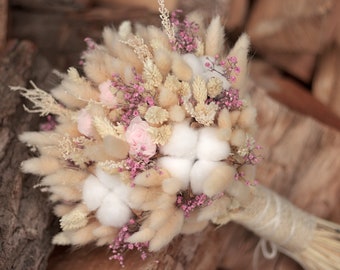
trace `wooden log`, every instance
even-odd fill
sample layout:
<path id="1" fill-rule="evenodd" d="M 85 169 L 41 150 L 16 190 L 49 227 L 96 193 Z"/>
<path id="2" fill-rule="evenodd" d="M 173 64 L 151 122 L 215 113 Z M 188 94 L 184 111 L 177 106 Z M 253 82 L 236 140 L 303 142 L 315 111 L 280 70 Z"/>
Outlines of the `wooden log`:
<path id="1" fill-rule="evenodd" d="M 12 5 L 10 6 L 18 6 L 25 9 L 44 11 L 52 11 L 56 12 L 64 11 L 62 12 L 68 11 L 66 12 L 73 11 L 79 11 L 84 10 L 89 7 L 93 4 L 93 0 L 69 0 L 71 1 L 57 0 L 50 1 L 42 0 L 32 0 L 28 1 L 22 0 L 11 0 L 10 4 Z"/>
<path id="2" fill-rule="evenodd" d="M 314 58 L 321 51 L 334 39 L 334 30 L 338 15 L 335 8 L 335 0 L 314 0 L 310 1 L 306 0 L 298 1 L 291 0 L 285 1 L 260 0 L 255 2 L 254 6 L 251 11 L 246 30 L 249 34 L 253 45 L 257 52 L 265 56 L 272 54 L 271 61 L 281 67 L 288 72 L 305 82 L 309 83 L 312 75 L 314 61 L 300 62 L 291 57 L 289 61 L 285 60 L 285 55 L 298 54 Z M 308 72 L 303 70 L 307 68 Z"/>
<path id="3" fill-rule="evenodd" d="M 329 107 L 332 111 L 340 117 L 340 81 L 339 77 L 340 67 L 340 45 L 334 44 L 320 56 L 319 64 L 318 65 L 314 76 L 312 88 L 313 95 L 324 104 Z"/>
<path id="4" fill-rule="evenodd" d="M 133 8 L 139 7 L 143 7 L 148 9 L 149 10 L 157 13 L 159 8 L 158 1 L 140 0 L 95 0 L 95 4 L 101 6 L 115 7 L 118 6 L 125 5 L 129 7 L 135 7 Z M 172 11 L 176 9 L 178 5 L 178 0 L 166 0 L 165 3 L 166 8 L 170 11 Z"/>
<path id="5" fill-rule="evenodd" d="M 8 0 L 0 0 L 0 52 L 5 48 L 7 36 L 7 26 L 8 8 Z"/>
<path id="6" fill-rule="evenodd" d="M 9 90 L 9 85 L 17 85 L 26 86 L 28 79 L 33 77 L 38 83 L 45 78 L 49 69 L 43 59 L 37 55 L 36 47 L 31 43 L 26 41 L 20 42 L 11 40 L 6 47 L 6 56 L 0 60 L 0 93 L 1 97 L 0 102 L 0 173 L 1 177 L 0 186 L 0 241 L 1 245 L 0 260 L 0 269 L 45 269 L 47 262 L 47 258 L 52 248 L 51 243 L 52 220 L 51 209 L 44 195 L 33 187 L 37 182 L 37 177 L 22 174 L 19 169 L 21 162 L 29 157 L 27 148 L 17 140 L 18 135 L 24 131 L 37 128 L 37 116 L 24 112 L 22 105 L 22 100 L 18 94 Z"/>

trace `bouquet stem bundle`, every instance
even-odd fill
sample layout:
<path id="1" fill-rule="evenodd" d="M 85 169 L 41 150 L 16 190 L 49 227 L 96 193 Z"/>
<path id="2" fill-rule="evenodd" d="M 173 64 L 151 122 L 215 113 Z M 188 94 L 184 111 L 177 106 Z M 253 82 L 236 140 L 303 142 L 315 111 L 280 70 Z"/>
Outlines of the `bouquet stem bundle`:
<path id="1" fill-rule="evenodd" d="M 301 210 L 279 195 L 260 185 L 249 188 L 243 184 L 237 181 L 233 181 L 229 187 L 227 193 L 239 203 L 240 207 L 230 212 L 230 219 L 244 226 L 255 233 L 264 240 L 260 243 L 263 253 L 266 258 L 276 254 L 276 249 L 297 261 L 300 265 L 309 270 L 334 270 L 339 269 L 340 263 L 340 227 L 339 225 L 314 216 Z M 266 241 L 269 241 L 273 249 L 271 254 L 266 249 Z"/>

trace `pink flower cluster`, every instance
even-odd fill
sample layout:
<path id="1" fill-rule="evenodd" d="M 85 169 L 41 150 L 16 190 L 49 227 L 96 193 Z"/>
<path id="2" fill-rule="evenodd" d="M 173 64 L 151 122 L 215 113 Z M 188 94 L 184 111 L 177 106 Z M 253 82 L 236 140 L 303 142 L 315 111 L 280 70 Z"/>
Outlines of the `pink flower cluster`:
<path id="1" fill-rule="evenodd" d="M 185 217 L 189 217 L 191 212 L 198 208 L 207 206 L 211 204 L 212 203 L 212 199 L 211 199 L 206 195 L 202 193 L 203 194 L 195 195 L 187 195 L 182 193 L 178 193 L 180 194 L 177 194 L 176 206 L 181 209 L 183 210 L 184 214 Z"/>
<path id="2" fill-rule="evenodd" d="M 179 10 L 178 10 L 171 12 L 171 16 L 170 20 L 173 25 L 176 29 L 175 38 L 175 42 L 171 45 L 173 45 L 173 50 L 177 50 L 181 53 L 189 53 L 194 52 L 197 48 L 197 44 L 196 40 L 199 27 L 197 23 L 191 22 L 186 18 L 182 21 L 179 20 L 179 14 L 183 11 Z"/>
<path id="3" fill-rule="evenodd" d="M 208 99 L 207 101 L 209 104 L 212 100 L 213 101 L 219 106 L 219 109 L 227 108 L 229 111 L 238 110 L 243 105 L 242 100 L 239 99 L 239 91 L 236 89 L 231 87 L 227 90 L 221 91 L 223 92 L 213 99 Z"/>
<path id="4" fill-rule="evenodd" d="M 131 235 L 133 233 L 137 230 L 139 226 L 135 220 L 134 219 L 130 219 L 130 221 L 120 229 L 118 235 L 113 242 L 109 247 L 110 248 L 113 255 L 108 258 L 111 260 L 117 260 L 123 268 L 124 266 L 125 268 L 124 261 L 124 253 L 129 250 L 136 250 L 141 253 L 141 259 L 144 260 L 146 259 L 147 255 L 148 242 L 142 243 L 129 243 L 126 241 Z"/>
<path id="5" fill-rule="evenodd" d="M 221 59 L 219 55 L 215 55 L 214 60 L 212 60 L 207 57 L 204 66 L 209 69 L 208 70 L 212 72 L 216 72 L 224 77 L 230 82 L 235 82 L 238 74 L 240 73 L 240 69 L 238 65 L 237 64 L 238 62 L 236 57 L 232 56 L 225 59 Z"/>
<path id="6" fill-rule="evenodd" d="M 261 150 L 262 148 L 262 147 L 258 145 L 254 145 L 254 142 L 252 142 L 248 140 L 247 143 L 248 152 L 244 157 L 245 164 L 254 165 L 255 165 L 260 162 L 261 158 L 256 152 L 256 150 Z"/>
<path id="7" fill-rule="evenodd" d="M 125 127 L 128 127 L 132 119 L 140 115 L 138 109 L 139 106 L 144 104 L 148 106 L 154 106 L 154 101 L 153 97 L 147 94 L 143 85 L 140 75 L 135 73 L 135 78 L 136 82 L 132 83 L 133 84 L 126 85 L 118 74 L 113 74 L 112 84 L 115 88 L 124 93 L 124 104 L 117 104 L 117 108 L 122 108 L 123 112 L 122 117 L 121 115 L 121 120 Z"/>

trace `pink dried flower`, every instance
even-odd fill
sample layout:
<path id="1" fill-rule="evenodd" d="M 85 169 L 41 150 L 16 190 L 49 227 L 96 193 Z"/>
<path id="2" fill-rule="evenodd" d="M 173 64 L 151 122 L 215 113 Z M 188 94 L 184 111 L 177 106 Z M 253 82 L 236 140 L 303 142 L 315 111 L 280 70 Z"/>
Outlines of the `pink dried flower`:
<path id="1" fill-rule="evenodd" d="M 40 130 L 45 131 L 49 131 L 54 130 L 57 123 L 53 117 L 52 115 L 48 115 L 47 117 L 47 121 L 43 123 L 40 124 Z"/>
<path id="2" fill-rule="evenodd" d="M 223 90 L 219 95 L 212 99 L 211 98 L 207 99 L 207 103 L 215 102 L 219 107 L 219 109 L 227 108 L 230 112 L 231 111 L 237 110 L 241 108 L 243 104 L 242 100 L 239 97 L 239 91 L 236 89 L 231 87 L 227 90 Z"/>
<path id="3" fill-rule="evenodd" d="M 87 137 L 91 137 L 93 134 L 92 120 L 91 116 L 87 110 L 85 109 L 81 109 L 78 115 L 78 122 L 77 120 L 78 130 L 79 132 Z"/>
<path id="4" fill-rule="evenodd" d="M 225 59 L 221 59 L 219 55 L 217 55 L 212 59 L 206 57 L 206 61 L 204 65 L 209 71 L 218 73 L 219 74 L 227 79 L 227 81 L 231 82 L 235 82 L 237 78 L 237 76 L 240 72 L 240 68 L 237 64 L 238 62 L 236 57 L 232 56 Z"/>
<path id="5" fill-rule="evenodd" d="M 156 151 L 156 144 L 153 142 L 151 137 L 148 132 L 149 126 L 146 121 L 144 121 L 138 116 L 134 118 L 133 119 L 125 132 L 126 139 L 130 146 L 130 154 L 134 156 L 141 154 L 142 155 L 146 157 L 151 157 L 155 155 Z"/>
<path id="6" fill-rule="evenodd" d="M 139 228 L 139 224 L 133 219 L 129 219 L 131 220 L 125 225 L 121 228 L 117 236 L 109 247 L 110 248 L 113 255 L 108 258 L 111 260 L 117 260 L 123 268 L 124 266 L 125 268 L 124 261 L 124 255 L 127 251 L 132 250 L 137 250 L 141 255 L 141 259 L 144 260 L 147 258 L 147 249 L 149 244 L 148 242 L 140 243 L 128 243 L 126 240 L 130 237 L 132 233 L 136 232 Z"/>
<path id="7" fill-rule="evenodd" d="M 107 80 L 99 85 L 98 87 L 100 92 L 100 101 L 109 108 L 115 108 L 115 107 L 117 104 L 117 100 L 115 96 L 113 94 L 110 88 L 112 87 L 112 82 L 109 80 Z"/>
<path id="8" fill-rule="evenodd" d="M 177 194 L 176 205 L 179 208 L 183 210 L 184 214 L 185 217 L 189 217 L 191 212 L 198 208 L 204 207 L 209 205 L 212 203 L 213 199 L 209 198 L 206 194 L 201 194 L 195 195 L 187 193 L 183 192 L 185 193 L 181 193 Z"/>

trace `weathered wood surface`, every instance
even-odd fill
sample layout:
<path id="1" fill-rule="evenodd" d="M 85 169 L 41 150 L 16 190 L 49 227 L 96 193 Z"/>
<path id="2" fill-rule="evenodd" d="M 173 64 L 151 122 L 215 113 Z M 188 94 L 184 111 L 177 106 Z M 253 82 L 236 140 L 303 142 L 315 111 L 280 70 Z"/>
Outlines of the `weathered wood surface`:
<path id="1" fill-rule="evenodd" d="M 9 85 L 17 85 L 26 86 L 29 79 L 34 79 L 38 83 L 44 80 L 49 71 L 47 64 L 37 54 L 36 48 L 32 43 L 25 41 L 20 42 L 12 41 L 7 44 L 6 55 L 0 61 L 0 109 L 0 228 L 0 269 L 13 269 L 17 270 L 26 269 L 45 269 L 48 256 L 52 249 L 50 242 L 53 228 L 50 208 L 44 195 L 33 187 L 37 182 L 37 177 L 22 174 L 19 169 L 21 162 L 29 157 L 27 148 L 19 142 L 17 136 L 24 131 L 38 128 L 37 116 L 25 113 L 22 107 L 22 100 L 18 94 L 9 90 Z"/>
<path id="2" fill-rule="evenodd" d="M 8 8 L 8 0 L 0 0 L 0 52 L 5 49 L 7 34 L 7 26 Z"/>

